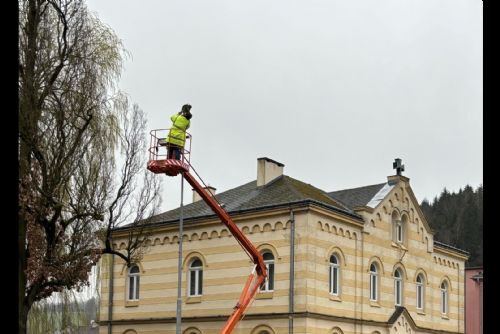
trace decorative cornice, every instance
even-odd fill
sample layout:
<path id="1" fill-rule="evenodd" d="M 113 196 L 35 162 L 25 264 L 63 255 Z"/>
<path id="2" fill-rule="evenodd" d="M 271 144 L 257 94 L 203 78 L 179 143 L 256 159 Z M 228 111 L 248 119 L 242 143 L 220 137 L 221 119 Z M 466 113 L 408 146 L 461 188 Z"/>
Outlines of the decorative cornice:
<path id="1" fill-rule="evenodd" d="M 358 319 L 350 317 L 343 317 L 320 313 L 310 312 L 288 312 L 270 313 L 248 314 L 245 315 L 245 319 L 250 320 L 274 319 L 305 318 L 328 320 L 338 322 L 343 322 L 386 327 L 391 326 L 398 317 L 404 312 L 407 318 L 415 327 L 418 331 L 433 334 L 456 334 L 456 332 L 445 331 L 422 327 L 417 326 L 409 313 L 404 307 L 399 307 L 403 310 L 396 310 L 395 312 L 387 322 L 363 319 Z M 153 324 L 176 323 L 176 317 L 164 317 L 162 318 L 125 319 L 123 320 L 112 320 L 111 325 Z M 186 317 L 181 318 L 183 323 L 194 323 L 220 321 L 227 321 L 227 315 L 218 315 L 216 316 Z M 106 326 L 111 322 L 104 320 L 99 322 L 99 326 Z M 399 315 L 393 321 L 394 315 L 395 314 Z"/>

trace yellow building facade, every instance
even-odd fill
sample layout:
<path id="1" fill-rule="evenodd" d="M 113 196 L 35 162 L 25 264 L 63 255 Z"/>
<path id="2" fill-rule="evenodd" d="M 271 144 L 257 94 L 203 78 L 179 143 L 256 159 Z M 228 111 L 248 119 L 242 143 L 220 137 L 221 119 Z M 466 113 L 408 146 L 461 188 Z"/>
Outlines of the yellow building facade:
<path id="1" fill-rule="evenodd" d="M 239 227 L 264 256 L 270 276 L 233 333 L 268 334 L 327 334 L 464 333 L 464 263 L 468 257 L 465 251 L 435 241 L 431 230 L 410 187 L 409 178 L 399 175 L 389 176 L 384 183 L 329 193 L 282 174 L 284 165 L 267 158 L 258 158 L 256 180 L 215 196 Z M 120 258 L 106 255 L 101 260 L 100 334 L 175 334 L 176 326 L 179 208 L 155 217 L 153 234 L 149 236 L 147 251 L 141 262 L 128 268 Z M 214 334 L 219 332 L 236 303 L 253 264 L 229 231 L 198 197 L 193 196 L 194 202 L 183 207 L 182 334 Z M 113 232 L 114 248 L 124 249 L 127 230 L 123 228 Z"/>

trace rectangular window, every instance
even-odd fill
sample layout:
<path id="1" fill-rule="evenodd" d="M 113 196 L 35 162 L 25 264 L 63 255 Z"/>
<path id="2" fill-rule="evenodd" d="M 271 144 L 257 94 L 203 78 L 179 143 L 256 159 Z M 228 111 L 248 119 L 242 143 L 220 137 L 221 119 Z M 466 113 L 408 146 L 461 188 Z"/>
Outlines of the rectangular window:
<path id="1" fill-rule="evenodd" d="M 423 286 L 421 285 L 417 285 L 417 308 L 419 309 L 423 309 Z"/>
<path id="2" fill-rule="evenodd" d="M 332 281 L 332 267 L 330 267 L 329 274 L 329 290 L 331 294 L 333 292 Z"/>
<path id="3" fill-rule="evenodd" d="M 196 272 L 195 270 L 191 270 L 190 273 L 190 284 L 189 295 L 191 296 L 195 296 L 196 294 Z"/>
<path id="4" fill-rule="evenodd" d="M 138 300 L 139 298 L 139 286 L 138 288 L 139 282 L 139 276 L 130 276 L 129 279 L 129 284 L 128 299 L 131 300 Z"/>
<path id="5" fill-rule="evenodd" d="M 398 222 L 397 225 L 397 242 L 401 243 L 403 240 L 403 231 L 401 223 L 402 222 Z"/>
<path id="6" fill-rule="evenodd" d="M 396 280 L 395 283 L 395 305 L 400 306 L 401 306 L 402 303 L 401 302 L 401 282 L 400 280 Z"/>
<path id="7" fill-rule="evenodd" d="M 268 275 L 263 283 L 260 288 L 261 291 L 273 291 L 274 287 L 274 263 L 266 263 L 266 267 Z"/>
<path id="8" fill-rule="evenodd" d="M 130 277 L 129 278 L 129 294 L 128 299 L 130 300 L 134 300 L 134 277 L 132 276 Z"/>
<path id="9" fill-rule="evenodd" d="M 191 296 L 200 296 L 202 295 L 203 275 L 203 270 L 200 268 L 196 268 L 194 269 L 190 269 L 188 279 L 188 295 Z"/>
<path id="10" fill-rule="evenodd" d="M 135 293 L 135 299 L 138 300 L 139 298 L 139 288 L 140 280 L 140 276 L 136 276 Z"/>
<path id="11" fill-rule="evenodd" d="M 333 272 L 332 287 L 332 294 L 337 295 L 338 293 L 338 268 L 334 267 L 332 268 Z"/>
<path id="12" fill-rule="evenodd" d="M 269 264 L 268 265 L 269 278 L 268 283 L 268 290 L 270 291 L 274 290 L 274 265 L 275 264 L 271 263 Z"/>
<path id="13" fill-rule="evenodd" d="M 447 299 L 446 292 L 444 291 L 441 292 L 442 298 L 442 303 L 441 301 L 442 307 L 442 312 L 443 314 L 447 314 Z"/>
<path id="14" fill-rule="evenodd" d="M 203 272 L 201 269 L 199 272 L 198 289 L 198 294 L 201 295 L 202 295 L 202 288 L 203 276 Z"/>
<path id="15" fill-rule="evenodd" d="M 375 301 L 377 301 L 377 276 L 372 274 L 371 273 L 370 286 L 370 300 Z"/>

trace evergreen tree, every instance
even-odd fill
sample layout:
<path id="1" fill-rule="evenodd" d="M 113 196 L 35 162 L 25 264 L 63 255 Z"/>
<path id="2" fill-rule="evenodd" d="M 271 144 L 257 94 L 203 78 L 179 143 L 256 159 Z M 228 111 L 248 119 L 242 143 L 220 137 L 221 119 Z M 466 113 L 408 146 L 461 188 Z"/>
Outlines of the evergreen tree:
<path id="1" fill-rule="evenodd" d="M 470 253 L 470 257 L 466 264 L 467 267 L 479 266 L 482 265 L 483 245 L 483 188 L 481 184 L 475 191 L 470 185 L 466 185 L 463 189 L 459 189 L 458 193 L 450 193 L 445 187 L 438 197 L 435 197 L 431 204 L 426 198 L 421 202 L 421 208 L 428 222 L 435 233 L 434 238 L 436 240 L 467 251 Z"/>

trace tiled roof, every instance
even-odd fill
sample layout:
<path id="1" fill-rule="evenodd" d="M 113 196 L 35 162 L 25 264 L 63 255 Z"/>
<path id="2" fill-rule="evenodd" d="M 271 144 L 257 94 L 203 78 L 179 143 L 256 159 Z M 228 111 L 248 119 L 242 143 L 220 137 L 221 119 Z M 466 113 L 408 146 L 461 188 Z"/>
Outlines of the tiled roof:
<path id="1" fill-rule="evenodd" d="M 217 200 L 229 214 L 257 209 L 273 207 L 307 201 L 321 205 L 334 210 L 354 217 L 360 220 L 360 216 L 356 214 L 350 209 L 329 196 L 326 192 L 310 185 L 285 175 L 283 175 L 262 186 L 257 186 L 255 180 L 216 195 Z M 215 216 L 214 212 L 210 208 L 202 199 L 183 207 L 183 215 L 184 219 L 188 219 Z M 156 224 L 174 222 L 178 220 L 180 215 L 180 207 L 172 210 L 162 213 L 151 218 L 150 222 Z"/>
<path id="2" fill-rule="evenodd" d="M 262 186 L 258 186 L 255 180 L 216 195 L 216 199 L 230 215 L 238 213 L 274 207 L 287 206 L 298 203 L 307 204 L 313 203 L 350 216 L 360 221 L 364 221 L 362 217 L 353 211 L 354 207 L 365 206 L 377 196 L 381 200 L 386 197 L 387 191 L 380 191 L 385 187 L 390 187 L 394 185 L 383 183 L 361 187 L 341 190 L 328 193 L 311 185 L 285 175 L 283 175 Z M 216 215 L 202 199 L 183 206 L 183 215 L 185 221 L 199 218 L 215 217 Z M 159 214 L 148 219 L 148 224 L 158 225 L 176 223 L 180 216 L 180 207 L 172 210 Z M 465 255 L 470 255 L 467 251 L 433 240 L 436 246 L 450 249 Z M 114 229 L 116 230 L 126 229 L 130 227 L 126 225 Z"/>
<path id="3" fill-rule="evenodd" d="M 387 183 L 382 183 L 373 185 L 355 188 L 341 190 L 328 193 L 330 197 L 340 202 L 350 209 L 352 210 L 354 207 L 367 205 L 370 201 L 379 191 Z"/>

